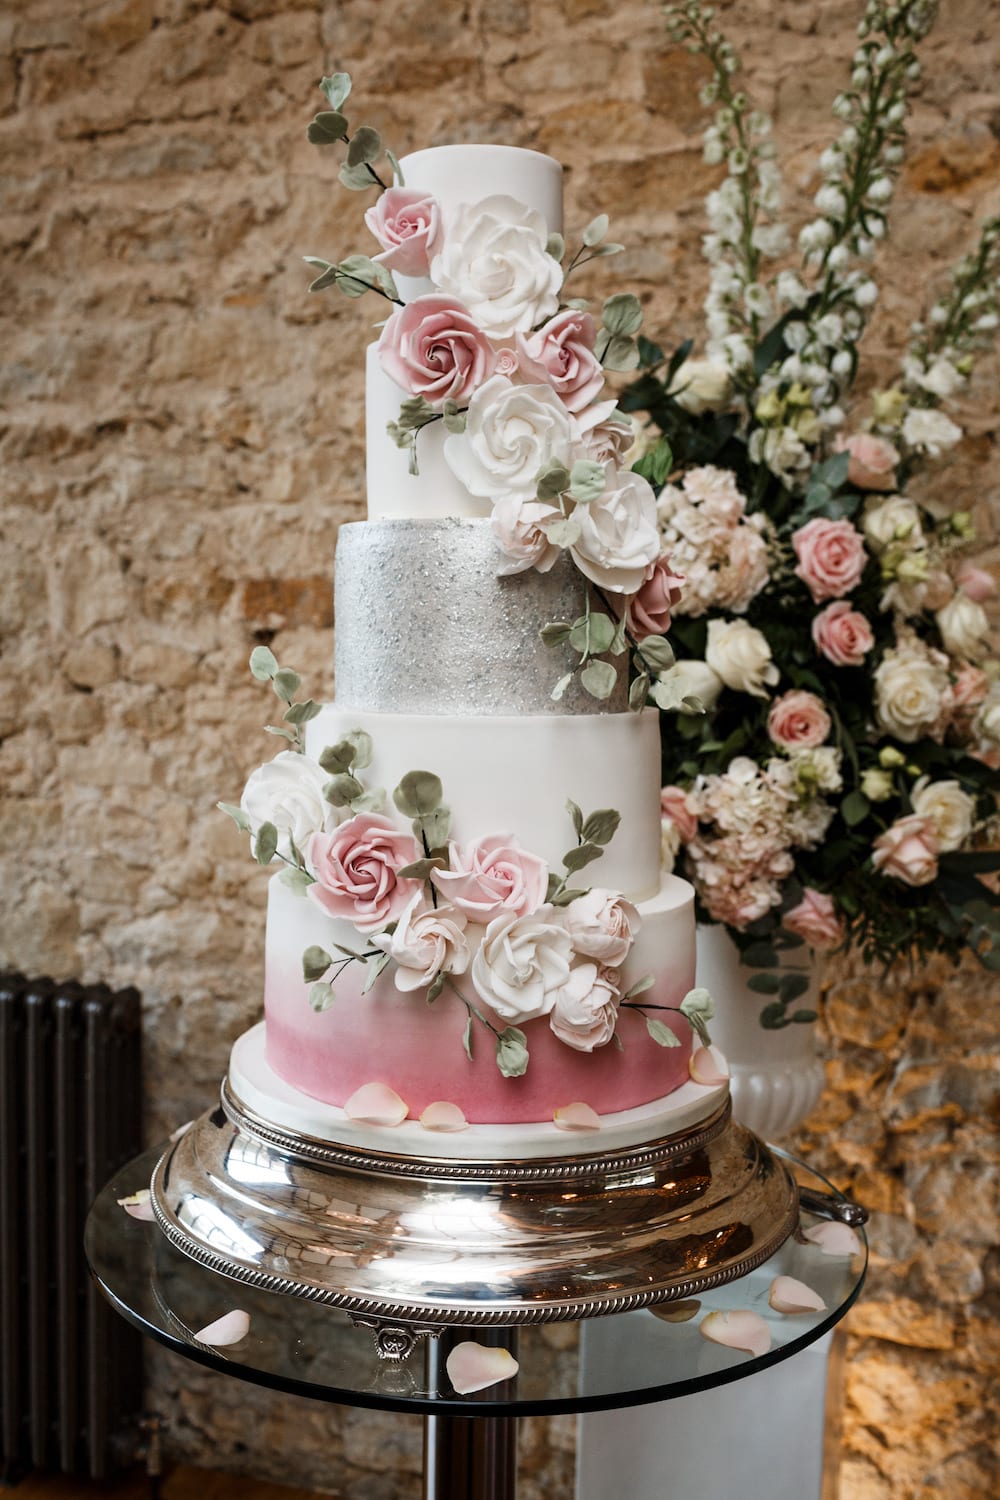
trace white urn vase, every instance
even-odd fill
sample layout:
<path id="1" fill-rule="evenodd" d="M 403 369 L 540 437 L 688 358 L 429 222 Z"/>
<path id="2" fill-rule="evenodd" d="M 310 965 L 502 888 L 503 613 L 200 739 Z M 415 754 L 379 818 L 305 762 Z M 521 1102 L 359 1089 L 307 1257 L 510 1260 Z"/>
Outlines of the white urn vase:
<path id="1" fill-rule="evenodd" d="M 748 988 L 748 981 L 756 971 L 741 964 L 739 950 L 723 925 L 698 925 L 696 983 L 710 992 L 716 1007 L 710 1027 L 713 1042 L 723 1051 L 731 1071 L 731 1089 L 734 1118 L 768 1141 L 785 1135 L 807 1116 L 818 1100 L 824 1084 L 824 1067 L 816 1052 L 815 1025 L 797 1022 L 773 1031 L 760 1025 L 760 1013 L 770 998 Z M 820 957 L 802 948 L 794 953 L 796 966 L 809 965 L 810 988 L 797 1002 L 795 1008 L 816 1009 L 820 982 Z"/>

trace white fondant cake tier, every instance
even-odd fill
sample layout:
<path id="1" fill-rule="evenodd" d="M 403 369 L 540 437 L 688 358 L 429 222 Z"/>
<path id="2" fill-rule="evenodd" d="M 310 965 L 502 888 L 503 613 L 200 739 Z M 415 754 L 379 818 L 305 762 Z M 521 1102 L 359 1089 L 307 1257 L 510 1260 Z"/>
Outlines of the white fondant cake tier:
<path id="1" fill-rule="evenodd" d="M 606 807 L 620 812 L 621 825 L 602 857 L 586 868 L 586 885 L 606 887 L 638 900 L 657 892 L 660 877 L 659 738 L 657 711 L 604 715 L 487 717 L 483 716 L 374 714 L 330 704 L 306 727 L 307 752 L 315 758 L 353 729 L 364 729 L 373 739 L 373 762 L 363 773 L 365 785 L 384 788 L 389 796 L 405 774 L 414 770 L 433 771 L 442 781 L 445 801 L 452 811 L 452 837 L 460 843 L 495 833 L 511 833 L 558 872 L 564 855 L 576 842 L 565 800 L 572 799 L 586 815 Z"/>
<path id="2" fill-rule="evenodd" d="M 717 1109 L 727 1095 L 729 1085 L 703 1086 L 688 1080 L 666 1097 L 601 1116 L 600 1129 L 565 1131 L 550 1121 L 516 1124 L 472 1124 L 460 1132 L 426 1130 L 415 1117 L 391 1128 L 350 1121 L 341 1108 L 319 1102 L 286 1082 L 275 1072 L 266 1055 L 264 1024 L 259 1024 L 236 1040 L 230 1056 L 229 1079 L 236 1096 L 254 1113 L 282 1129 L 317 1140 L 376 1152 L 456 1160 L 524 1160 L 605 1153 L 634 1146 L 694 1128 Z"/>
<path id="3" fill-rule="evenodd" d="M 496 1068 L 493 1038 L 483 1025 L 473 1022 L 471 1060 L 462 1045 L 468 1014 L 462 999 L 447 986 L 431 1005 L 421 992 L 400 993 L 387 970 L 364 995 L 365 971 L 361 964 L 349 964 L 334 982 L 335 998 L 330 1008 L 317 1013 L 310 1006 L 301 960 L 306 948 L 317 946 L 337 959 L 336 944 L 357 950 L 361 940 L 347 922 L 332 918 L 306 896 L 291 892 L 276 876 L 269 888 L 265 984 L 268 1060 L 280 1076 L 309 1095 L 339 1106 L 366 1083 L 389 1084 L 418 1116 L 428 1104 L 445 1099 L 460 1106 L 469 1120 L 494 1123 L 548 1120 L 558 1105 L 580 1101 L 603 1113 L 637 1106 L 667 1095 L 687 1078 L 692 1036 L 687 1021 L 674 1008 L 651 1011 L 675 1033 L 678 1045 L 664 1048 L 649 1036 L 642 1014 L 625 1008 L 617 1020 L 622 1049 L 610 1043 L 591 1052 L 579 1051 L 556 1038 L 545 1017 L 521 1023 L 531 1059 L 524 1077 L 504 1078 Z M 654 984 L 639 997 L 645 1006 L 677 1007 L 694 984 L 693 889 L 684 881 L 668 875 L 653 898 L 638 905 L 642 923 L 622 970 L 623 990 L 650 974 Z M 501 1031 L 505 1024 L 483 1003 L 467 973 L 456 977 L 457 988 Z M 477 946 L 484 929 L 469 925 L 467 936 Z"/>

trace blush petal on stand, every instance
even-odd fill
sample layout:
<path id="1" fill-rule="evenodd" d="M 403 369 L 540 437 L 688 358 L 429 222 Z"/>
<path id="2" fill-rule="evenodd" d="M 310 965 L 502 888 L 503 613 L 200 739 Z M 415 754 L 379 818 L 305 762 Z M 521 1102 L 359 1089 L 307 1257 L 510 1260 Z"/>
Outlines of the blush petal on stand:
<path id="1" fill-rule="evenodd" d="M 250 1316 L 244 1311 L 236 1309 L 225 1314 L 196 1333 L 194 1337 L 200 1342 L 216 1347 L 225 1347 L 238 1343 L 247 1335 L 250 1325 Z"/>
<path id="2" fill-rule="evenodd" d="M 560 1129 L 568 1131 L 589 1130 L 600 1129 L 600 1116 L 585 1102 L 575 1102 L 555 1109 L 553 1116 L 554 1124 Z"/>
<path id="3" fill-rule="evenodd" d="M 702 1336 L 712 1342 L 759 1356 L 767 1353 L 771 1346 L 771 1333 L 765 1320 L 755 1312 L 743 1309 L 731 1311 L 715 1311 L 708 1314 L 701 1322 L 700 1329 Z"/>
<path id="4" fill-rule="evenodd" d="M 408 1114 L 408 1106 L 392 1088 L 380 1082 L 373 1082 L 361 1086 L 349 1097 L 344 1106 L 344 1112 L 351 1121 L 373 1125 L 394 1126 L 401 1124 Z"/>
<path id="5" fill-rule="evenodd" d="M 428 1105 L 419 1117 L 421 1126 L 427 1130 L 451 1133 L 463 1131 L 468 1128 L 468 1121 L 459 1106 L 446 1101 L 437 1101 Z"/>
<path id="6" fill-rule="evenodd" d="M 130 1216 L 145 1222 L 155 1222 L 155 1217 L 152 1206 L 150 1190 L 146 1188 L 124 1198 L 117 1200 L 119 1204 Z"/>
<path id="7" fill-rule="evenodd" d="M 817 1224 L 803 1231 L 803 1238 L 808 1242 L 818 1247 L 824 1255 L 851 1257 L 861 1249 L 861 1243 L 859 1237 L 849 1225 L 832 1221 Z"/>
<path id="8" fill-rule="evenodd" d="M 788 1276 L 777 1276 L 772 1282 L 769 1289 L 768 1301 L 772 1309 L 780 1313 L 790 1315 L 803 1313 L 824 1311 L 826 1305 L 818 1293 L 801 1281 Z"/>
<path id="9" fill-rule="evenodd" d="M 461 1395 L 471 1393 L 512 1378 L 519 1369 L 518 1361 L 506 1349 L 484 1346 L 471 1341 L 466 1341 L 455 1346 L 446 1358 L 446 1370 L 456 1393 Z"/>

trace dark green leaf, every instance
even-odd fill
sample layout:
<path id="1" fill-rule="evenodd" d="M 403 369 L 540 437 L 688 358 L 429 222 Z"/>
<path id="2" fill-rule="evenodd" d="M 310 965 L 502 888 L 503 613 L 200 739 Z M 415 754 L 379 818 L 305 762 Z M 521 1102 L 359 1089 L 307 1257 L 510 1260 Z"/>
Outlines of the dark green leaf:
<path id="1" fill-rule="evenodd" d="M 781 988 L 781 982 L 778 974 L 770 972 L 753 974 L 747 981 L 747 987 L 755 993 L 777 995 Z"/>
<path id="2" fill-rule="evenodd" d="M 376 130 L 368 126 L 362 126 L 357 129 L 350 142 L 346 159 L 348 167 L 356 167 L 368 164 L 378 159 L 382 151 L 381 137 Z"/>
<path id="3" fill-rule="evenodd" d="M 809 991 L 811 982 L 808 975 L 801 973 L 785 973 L 781 975 L 780 988 L 780 995 L 783 1002 L 787 1004 L 799 998 Z"/>
<path id="4" fill-rule="evenodd" d="M 583 822 L 583 815 L 581 810 L 577 804 L 570 799 L 567 799 L 565 806 L 571 818 L 576 835 L 579 840 L 582 836 Z"/>
<path id="5" fill-rule="evenodd" d="M 362 784 L 354 777 L 348 773 L 337 773 L 325 785 L 323 789 L 324 798 L 334 806 L 338 807 L 349 806 L 356 798 L 361 796 L 364 790 Z"/>
<path id="6" fill-rule="evenodd" d="M 760 1024 L 765 1029 L 782 1029 L 790 1023 L 786 1013 L 784 1005 L 779 1001 L 764 1007 L 760 1014 Z"/>
<path id="7" fill-rule="evenodd" d="M 314 145 L 329 145 L 343 139 L 347 130 L 347 120 L 337 111 L 324 111 L 317 114 L 307 128 L 307 139 Z"/>
<path id="8" fill-rule="evenodd" d="M 854 827 L 863 821 L 868 815 L 870 811 L 870 805 L 863 793 L 856 789 L 850 792 L 840 803 L 840 813 L 848 827 Z"/>
<path id="9" fill-rule="evenodd" d="M 563 865 L 568 872 L 573 873 L 581 869 L 601 857 L 602 849 L 596 844 L 587 842 L 579 845 L 564 856 Z"/>
<path id="10" fill-rule="evenodd" d="M 613 809 L 601 809 L 589 815 L 578 832 L 583 841 L 605 846 L 611 841 L 620 826 L 621 814 Z"/>
<path id="11" fill-rule="evenodd" d="M 770 944 L 764 943 L 754 943 L 741 950 L 740 956 L 742 964 L 754 968 L 777 968 L 779 963 L 778 954 Z"/>

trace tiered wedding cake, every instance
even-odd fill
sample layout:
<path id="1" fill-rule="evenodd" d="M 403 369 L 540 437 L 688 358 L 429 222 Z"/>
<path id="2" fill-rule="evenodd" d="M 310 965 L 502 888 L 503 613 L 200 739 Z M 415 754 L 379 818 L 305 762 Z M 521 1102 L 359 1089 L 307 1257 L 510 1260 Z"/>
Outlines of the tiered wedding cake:
<path id="1" fill-rule="evenodd" d="M 269 888 L 264 1022 L 236 1042 L 229 1071 L 233 1091 L 259 1116 L 306 1136 L 398 1152 L 473 1158 L 568 1154 L 625 1146 L 687 1128 L 719 1106 L 726 1087 L 718 1056 L 691 1039 L 710 1007 L 694 986 L 693 890 L 660 870 L 658 712 L 645 704 L 674 582 L 658 552 L 650 486 L 621 461 L 632 434 L 602 393 L 601 355 L 635 328 L 606 309 L 604 327 L 562 297 L 562 168 L 538 153 L 496 146 L 456 146 L 418 152 L 400 163 L 406 186 L 387 189 L 366 217 L 384 252 L 329 268 L 328 284 L 353 273 L 396 304 L 367 365 L 368 518 L 340 529 L 336 565 L 335 704 L 296 703 L 297 679 L 264 650 L 251 663 L 288 706 L 284 731 L 296 743 L 252 776 L 237 816 L 262 862 L 282 863 Z"/>

